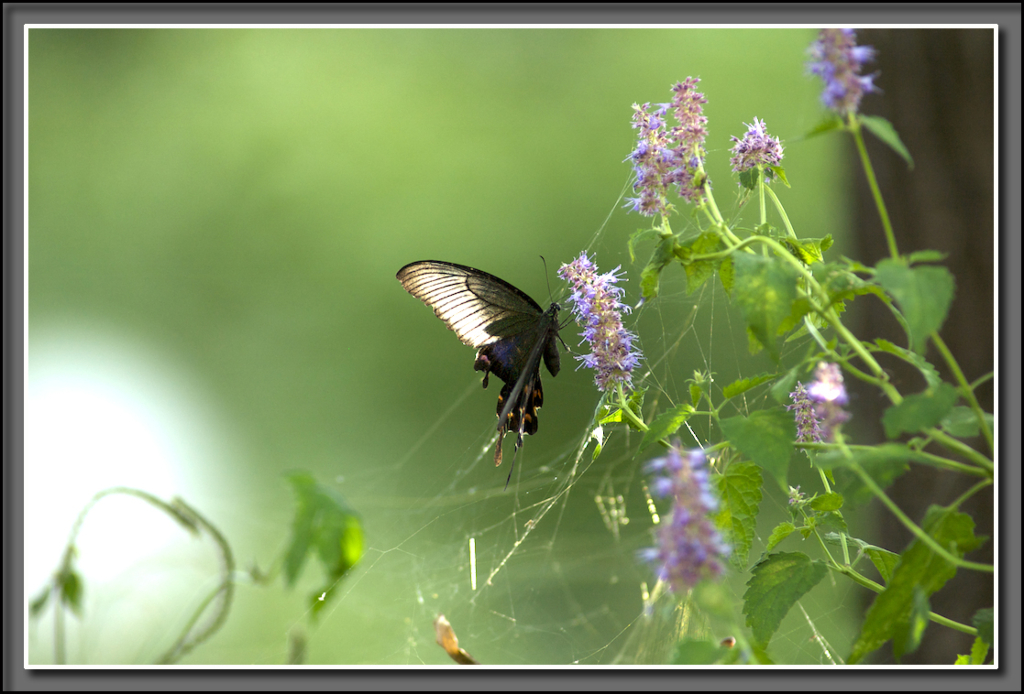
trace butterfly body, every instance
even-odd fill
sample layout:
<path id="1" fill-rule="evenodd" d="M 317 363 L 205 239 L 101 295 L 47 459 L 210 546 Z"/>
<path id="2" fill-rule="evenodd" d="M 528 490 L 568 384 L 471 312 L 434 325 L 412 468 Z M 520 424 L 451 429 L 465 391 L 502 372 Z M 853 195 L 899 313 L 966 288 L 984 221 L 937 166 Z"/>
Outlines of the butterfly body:
<path id="1" fill-rule="evenodd" d="M 516 448 L 521 447 L 523 434 L 533 435 L 537 430 L 537 410 L 544 402 L 539 368 L 542 361 L 553 377 L 559 372 L 560 364 L 557 342 L 559 305 L 554 303 L 545 311 L 528 295 L 505 281 L 475 268 L 442 261 L 418 261 L 405 266 L 396 274 L 406 291 L 426 303 L 463 343 L 478 349 L 474 369 L 484 372 L 483 385 L 485 389 L 492 373 L 504 382 L 497 404 L 498 436 L 495 452 L 495 464 L 500 465 L 502 459 L 501 444 L 505 432 L 517 432 Z"/>

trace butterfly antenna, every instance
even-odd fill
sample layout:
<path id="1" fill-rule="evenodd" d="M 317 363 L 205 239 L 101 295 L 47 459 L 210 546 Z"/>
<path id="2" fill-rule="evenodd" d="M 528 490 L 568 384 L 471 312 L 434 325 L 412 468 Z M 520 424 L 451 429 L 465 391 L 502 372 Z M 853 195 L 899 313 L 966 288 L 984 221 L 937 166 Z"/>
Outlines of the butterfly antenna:
<path id="1" fill-rule="evenodd" d="M 549 292 L 549 300 L 554 304 L 553 294 L 552 290 L 550 286 L 549 274 L 547 270 L 546 261 L 543 255 L 540 255 L 545 271 L 544 273 L 548 288 Z"/>

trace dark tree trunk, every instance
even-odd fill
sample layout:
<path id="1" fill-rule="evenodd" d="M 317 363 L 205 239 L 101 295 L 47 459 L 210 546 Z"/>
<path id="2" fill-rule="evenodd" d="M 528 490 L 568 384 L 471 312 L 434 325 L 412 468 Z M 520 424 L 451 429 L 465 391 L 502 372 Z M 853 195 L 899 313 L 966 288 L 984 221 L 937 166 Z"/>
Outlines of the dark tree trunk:
<path id="1" fill-rule="evenodd" d="M 933 248 L 949 255 L 944 262 L 956 279 L 956 295 L 941 334 L 970 383 L 992 371 L 994 363 L 994 43 L 992 30 L 942 29 L 906 30 L 859 30 L 856 43 L 877 48 L 876 62 L 867 64 L 862 72 L 880 72 L 875 82 L 885 93 L 864 96 L 860 112 L 884 117 L 893 124 L 916 163 L 911 171 L 898 155 L 867 133 L 867 146 L 892 223 L 900 253 Z M 948 504 L 979 480 L 914 464 L 889 492 L 894 500 L 916 523 L 921 521 L 929 504 Z M 932 611 L 968 625 L 977 609 L 993 607 L 993 575 L 960 569 L 955 578 L 931 598 Z M 856 236 L 851 249 L 857 259 L 872 265 L 889 255 L 881 223 L 863 173 L 857 170 Z M 904 657 L 902 663 L 952 664 L 957 654 L 970 653 L 971 636 L 930 623 L 920 649 Z M 877 300 L 860 299 L 851 314 L 860 338 L 884 337 L 906 347 L 906 338 L 889 313 Z M 861 427 L 874 423 L 874 441 L 885 440 L 879 420 L 887 404 L 874 391 L 848 379 Z M 877 520 L 883 546 L 901 553 L 913 538 L 894 516 L 876 502 Z M 991 487 L 961 507 L 977 521 L 976 534 L 992 537 L 993 501 Z M 904 395 L 924 390 L 924 381 L 915 370 L 889 359 L 883 363 Z M 926 356 L 947 382 L 956 383 L 936 349 L 931 345 Z M 983 410 L 993 412 L 993 385 L 991 380 L 976 390 Z M 990 541 L 967 558 L 988 564 L 994 559 Z M 887 645 L 875 657 L 882 662 L 892 662 L 891 649 Z M 988 455 L 992 455 L 980 438 L 972 443 Z"/>

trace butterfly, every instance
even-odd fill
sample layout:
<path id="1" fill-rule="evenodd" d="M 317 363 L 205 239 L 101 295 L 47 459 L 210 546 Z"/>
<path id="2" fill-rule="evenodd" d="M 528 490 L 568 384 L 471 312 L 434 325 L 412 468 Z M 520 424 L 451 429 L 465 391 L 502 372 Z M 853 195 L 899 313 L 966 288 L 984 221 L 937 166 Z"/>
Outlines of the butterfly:
<path id="1" fill-rule="evenodd" d="M 504 280 L 475 268 L 442 261 L 418 261 L 407 265 L 397 272 L 397 278 L 408 292 L 423 301 L 455 333 L 462 343 L 478 349 L 474 365 L 475 370 L 484 372 L 482 384 L 486 389 L 491 372 L 504 382 L 497 404 L 498 436 L 495 451 L 495 466 L 502 463 L 502 442 L 505 432 L 517 432 L 516 451 L 521 447 L 524 434 L 534 435 L 538 427 L 537 410 L 544 403 L 539 367 L 542 359 L 552 376 L 556 376 L 561 365 L 556 340 L 560 340 L 558 319 L 559 305 L 553 302 L 545 312 L 530 296 Z"/>

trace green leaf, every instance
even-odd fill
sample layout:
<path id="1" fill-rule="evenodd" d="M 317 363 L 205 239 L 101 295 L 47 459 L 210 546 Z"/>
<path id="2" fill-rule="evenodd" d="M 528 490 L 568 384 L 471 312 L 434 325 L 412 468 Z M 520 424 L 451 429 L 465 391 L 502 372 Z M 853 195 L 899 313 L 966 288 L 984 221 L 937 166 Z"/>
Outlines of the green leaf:
<path id="1" fill-rule="evenodd" d="M 878 348 L 885 352 L 892 354 L 906 361 L 916 367 L 921 373 L 925 379 L 928 386 L 933 387 L 942 383 L 941 377 L 935 367 L 922 356 L 910 350 L 905 349 L 879 337 L 875 342 Z"/>
<path id="2" fill-rule="evenodd" d="M 702 393 L 703 392 L 700 386 L 694 383 L 689 386 L 691 401 L 694 408 L 696 408 L 700 401 Z"/>
<path id="3" fill-rule="evenodd" d="M 694 410 L 690 404 L 682 404 L 661 414 L 650 424 L 648 429 L 645 433 L 638 449 L 638 454 L 651 444 L 661 439 L 665 439 L 675 433 L 679 428 L 690 416 Z"/>
<path id="4" fill-rule="evenodd" d="M 867 545 L 863 550 L 878 571 L 884 583 L 888 584 L 892 578 L 893 572 L 900 558 L 899 555 L 884 549 L 871 545 Z"/>
<path id="5" fill-rule="evenodd" d="M 714 515 L 714 523 L 722 533 L 725 541 L 731 546 L 730 562 L 740 570 L 744 570 L 747 564 L 749 552 L 755 537 L 757 514 L 762 495 L 762 476 L 759 468 L 751 462 L 732 462 L 717 479 L 717 488 L 719 500 L 719 509 Z"/>
<path id="6" fill-rule="evenodd" d="M 980 637 L 976 637 L 972 644 L 971 653 L 968 655 L 959 655 L 955 661 L 954 665 L 984 665 L 987 658 L 989 649 L 989 645 L 983 641 Z"/>
<path id="7" fill-rule="evenodd" d="M 753 336 L 764 346 L 773 360 L 778 361 L 779 353 L 776 338 L 780 325 L 791 314 L 793 302 L 796 298 L 796 272 L 779 259 L 746 253 L 736 253 L 734 257 L 736 276 L 735 299 Z"/>
<path id="8" fill-rule="evenodd" d="M 676 241 L 673 236 L 665 236 L 655 250 L 648 264 L 641 272 L 640 288 L 642 297 L 645 301 L 657 297 L 659 291 L 660 275 L 663 269 L 673 260 Z"/>
<path id="9" fill-rule="evenodd" d="M 61 603 L 68 606 L 76 616 L 81 617 L 82 613 L 82 603 L 84 591 L 84 584 L 79 574 L 71 566 L 66 566 L 57 576 L 58 589 L 61 599 Z"/>
<path id="10" fill-rule="evenodd" d="M 825 564 L 813 560 L 801 553 L 777 553 L 769 556 L 753 567 L 751 579 L 746 584 L 748 588 L 744 595 L 743 613 L 747 616 L 746 624 L 752 628 L 755 641 L 762 646 L 767 644 L 792 606 L 828 573 Z"/>
<path id="11" fill-rule="evenodd" d="M 724 247 L 718 235 L 708 230 L 691 240 L 679 244 L 674 251 L 677 258 L 682 262 L 687 278 L 687 293 L 691 294 L 713 275 L 720 262 L 715 260 L 692 260 L 692 256 L 710 254 L 720 252 Z"/>
<path id="12" fill-rule="evenodd" d="M 810 507 L 816 511 L 820 512 L 835 511 L 842 508 L 844 500 L 842 495 L 838 493 L 832 492 L 815 497 L 811 502 Z"/>
<path id="13" fill-rule="evenodd" d="M 723 388 L 723 395 L 727 400 L 766 382 L 773 380 L 777 374 L 762 374 L 755 377 L 737 380 Z"/>
<path id="14" fill-rule="evenodd" d="M 739 173 L 738 177 L 740 186 L 748 190 L 756 190 L 758 183 L 758 171 L 756 167 Z"/>
<path id="15" fill-rule="evenodd" d="M 810 265 L 814 263 L 823 263 L 824 258 L 822 249 L 823 241 L 818 239 L 794 239 L 786 236 L 782 241 L 794 256 L 801 260 L 806 265 Z M 831 236 L 828 236 L 828 245 L 831 246 Z"/>
<path id="16" fill-rule="evenodd" d="M 808 139 L 830 132 L 837 131 L 841 131 L 845 129 L 844 121 L 833 115 L 829 115 L 824 121 L 820 123 L 805 134 L 803 139 Z"/>
<path id="17" fill-rule="evenodd" d="M 794 390 L 799 374 L 799 365 L 787 371 L 787 372 L 772 385 L 771 392 L 772 396 L 775 401 L 780 404 L 785 405 L 791 404 L 792 400 L 790 393 Z"/>
<path id="18" fill-rule="evenodd" d="M 860 117 L 860 122 L 872 133 L 880 140 L 888 146 L 906 161 L 910 169 L 914 169 L 914 162 L 909 152 L 901 140 L 897 132 L 890 122 L 884 118 L 879 116 L 870 116 L 861 114 Z"/>
<path id="19" fill-rule="evenodd" d="M 994 613 L 992 608 L 985 608 L 977 611 L 972 619 L 972 624 L 978 631 L 978 636 L 984 640 L 988 645 L 995 645 L 994 636 Z"/>
<path id="20" fill-rule="evenodd" d="M 777 177 L 787 188 L 791 188 L 786 175 L 784 168 L 778 165 L 771 165 L 767 168 L 773 173 L 774 177 Z"/>
<path id="21" fill-rule="evenodd" d="M 888 408 L 883 415 L 882 420 L 887 438 L 894 439 L 902 433 L 915 433 L 938 425 L 951 411 L 959 397 L 956 388 L 946 382 L 938 386 L 906 397 L 901 403 Z"/>
<path id="22" fill-rule="evenodd" d="M 940 422 L 941 428 L 951 435 L 958 438 L 970 438 L 980 435 L 980 425 L 977 417 L 971 408 L 964 406 L 955 406 Z M 991 431 L 994 425 L 994 417 L 989 413 L 982 413 Z"/>
<path id="23" fill-rule="evenodd" d="M 722 420 L 720 424 L 724 433 L 730 444 L 770 474 L 779 484 L 783 491 L 787 491 L 786 476 L 796 434 L 795 424 L 791 414 L 781 407 L 777 407 L 753 412 L 749 417 L 738 416 Z"/>
<path id="24" fill-rule="evenodd" d="M 51 586 L 48 584 L 36 597 L 32 599 L 29 606 L 30 608 L 30 616 L 33 618 L 37 618 L 43 612 L 51 594 Z"/>
<path id="25" fill-rule="evenodd" d="M 905 654 L 915 652 L 919 646 L 925 630 L 929 622 L 930 604 L 922 589 L 916 586 L 912 592 L 913 597 L 911 610 L 908 619 L 899 623 L 894 630 L 893 643 L 893 649 L 894 657 L 899 661 Z"/>
<path id="26" fill-rule="evenodd" d="M 732 296 L 735 285 L 735 266 L 731 256 L 727 256 L 718 266 L 718 276 L 723 288 L 728 296 Z"/>
<path id="27" fill-rule="evenodd" d="M 635 247 L 640 243 L 649 240 L 659 239 L 664 236 L 664 232 L 660 229 L 654 228 L 639 230 L 635 232 L 629 237 L 628 244 L 628 248 L 631 262 L 636 262 L 635 251 Z"/>
<path id="28" fill-rule="evenodd" d="M 766 545 L 765 551 L 769 552 L 782 541 L 795 531 L 797 527 L 792 523 L 787 521 L 781 523 L 774 528 L 770 536 Z"/>
<path id="29" fill-rule="evenodd" d="M 357 515 L 334 489 L 319 483 L 308 473 L 297 472 L 287 475 L 296 497 L 296 511 L 292 526 L 292 537 L 286 552 L 284 564 L 284 580 L 288 586 L 294 585 L 309 554 L 315 551 L 329 579 L 329 587 L 346 573 L 361 557 L 364 543 L 361 521 Z"/>
<path id="30" fill-rule="evenodd" d="M 622 409 L 617 405 L 608 404 L 607 398 L 605 403 L 600 406 L 596 417 L 597 424 L 602 426 L 609 423 L 616 423 L 627 421 L 622 412 Z M 647 388 L 645 387 L 632 391 L 627 397 L 626 406 L 637 418 L 642 419 L 641 413 L 644 398 Z"/>
<path id="31" fill-rule="evenodd" d="M 911 349 L 920 354 L 924 353 L 928 334 L 940 329 L 946 318 L 954 295 L 954 278 L 944 266 L 921 266 L 910 268 L 901 260 L 886 259 L 878 263 L 875 277 L 878 283 L 894 298 L 907 322 Z"/>
<path id="32" fill-rule="evenodd" d="M 686 638 L 677 642 L 669 664 L 676 665 L 705 665 L 717 663 L 723 656 L 728 655 L 729 649 L 712 642 Z"/>
<path id="33" fill-rule="evenodd" d="M 920 610 L 919 599 L 914 596 L 918 588 L 926 599 L 944 586 L 956 574 L 956 568 L 937 554 L 926 544 L 919 539 L 915 539 L 903 554 L 885 590 L 877 595 L 866 617 L 848 660 L 848 664 L 854 664 L 889 640 L 899 636 L 903 640 L 895 648 L 904 649 L 909 644 L 904 637 L 912 634 L 916 610 Z M 955 556 L 960 557 L 979 546 L 980 540 L 973 534 L 974 522 L 968 515 L 933 505 L 927 511 L 922 527 L 937 543 Z"/>

